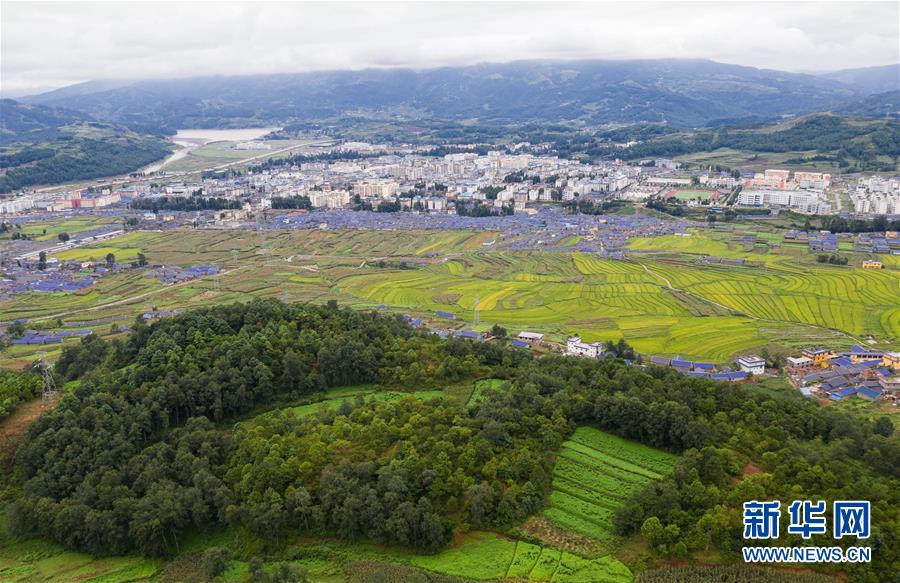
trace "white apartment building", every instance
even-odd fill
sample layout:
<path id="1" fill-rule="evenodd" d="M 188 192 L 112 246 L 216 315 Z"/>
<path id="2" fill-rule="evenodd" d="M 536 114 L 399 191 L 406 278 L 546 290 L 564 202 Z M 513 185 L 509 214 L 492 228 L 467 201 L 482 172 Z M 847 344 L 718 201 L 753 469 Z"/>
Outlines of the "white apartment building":
<path id="1" fill-rule="evenodd" d="M 355 193 L 364 198 L 371 197 L 377 197 L 385 199 L 392 198 L 397 195 L 399 188 L 399 183 L 391 181 L 379 181 L 375 182 L 359 182 L 355 183 L 353 189 Z"/>
<path id="2" fill-rule="evenodd" d="M 826 214 L 831 212 L 830 204 L 822 199 L 819 193 L 810 191 L 772 190 L 744 190 L 739 194 L 738 201 L 739 206 L 766 207 L 777 206 L 791 208 L 805 213 Z"/>
<path id="3" fill-rule="evenodd" d="M 34 198 L 31 196 L 25 196 L 6 200 L 0 200 L 0 214 L 9 214 L 21 212 L 34 208 L 35 204 Z"/>
<path id="4" fill-rule="evenodd" d="M 330 209 L 341 208 L 350 203 L 350 194 L 348 191 L 338 190 L 336 191 L 311 191 L 308 193 L 312 206 L 316 208 L 326 208 Z"/>

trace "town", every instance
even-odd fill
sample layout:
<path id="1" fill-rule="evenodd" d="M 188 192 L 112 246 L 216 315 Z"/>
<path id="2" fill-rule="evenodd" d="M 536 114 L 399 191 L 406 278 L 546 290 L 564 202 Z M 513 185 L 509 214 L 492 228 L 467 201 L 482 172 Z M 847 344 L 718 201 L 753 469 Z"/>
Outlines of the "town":
<path id="1" fill-rule="evenodd" d="M 0 215 L 14 215 L 28 211 L 65 212 L 82 209 L 147 208 L 163 220 L 174 220 L 173 209 L 203 211 L 202 199 L 206 199 L 218 225 L 230 225 L 245 219 L 252 212 L 269 208 L 368 209 L 384 212 L 407 211 L 430 213 L 482 214 L 529 213 L 542 203 L 585 203 L 644 202 L 652 200 L 706 210 L 713 215 L 732 210 L 737 214 L 776 213 L 786 210 L 813 215 L 837 214 L 848 218 L 900 214 L 900 177 L 862 176 L 853 180 L 825 173 L 770 168 L 761 173 L 680 169 L 681 164 L 668 159 L 645 160 L 634 163 L 597 161 L 590 163 L 545 154 L 551 145 L 520 143 L 479 154 L 484 145 L 457 146 L 458 153 L 438 154 L 447 148 L 435 146 L 394 146 L 345 141 L 341 144 L 301 147 L 288 156 L 249 164 L 246 170 L 205 171 L 202 179 L 180 178 L 162 169 L 138 178 L 98 183 L 83 189 L 32 193 L 0 199 Z"/>

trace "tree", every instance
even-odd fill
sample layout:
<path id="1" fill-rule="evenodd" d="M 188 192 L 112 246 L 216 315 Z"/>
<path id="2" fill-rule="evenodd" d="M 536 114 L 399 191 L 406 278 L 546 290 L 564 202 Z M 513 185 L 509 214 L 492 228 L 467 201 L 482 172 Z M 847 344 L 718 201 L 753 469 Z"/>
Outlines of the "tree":
<path id="1" fill-rule="evenodd" d="M 70 237 L 68 233 L 64 232 L 62 232 L 58 234 L 58 238 L 60 242 L 65 242 L 69 241 Z"/>
<path id="2" fill-rule="evenodd" d="M 270 579 L 271 583 L 307 583 L 308 577 L 306 570 L 302 566 L 286 562 L 279 562 L 274 567 Z"/>
<path id="3" fill-rule="evenodd" d="M 211 580 L 222 574 L 226 570 L 231 554 L 229 549 L 224 547 L 210 547 L 203 553 L 202 562 L 204 574 L 207 580 Z"/>
<path id="4" fill-rule="evenodd" d="M 665 542 L 665 531 L 658 517 L 652 516 L 645 520 L 641 527 L 641 534 L 651 547 L 656 547 Z"/>
<path id="5" fill-rule="evenodd" d="M 508 333 L 506 329 L 498 324 L 494 324 L 491 329 L 490 332 L 491 335 L 498 338 L 503 338 L 507 337 Z"/>
<path id="6" fill-rule="evenodd" d="M 47 255 L 45 251 L 40 251 L 39 256 L 38 264 L 37 266 L 39 270 L 45 270 L 47 266 Z"/>
<path id="7" fill-rule="evenodd" d="M 25 328 L 24 324 L 21 320 L 17 320 L 8 326 L 6 331 L 8 336 L 12 338 L 20 338 L 25 334 Z"/>
<path id="8" fill-rule="evenodd" d="M 282 383 L 282 387 L 285 391 L 292 392 L 296 390 L 300 385 L 303 374 L 303 370 L 302 363 L 298 355 L 293 351 L 288 351 L 285 355 L 283 363 Z"/>
<path id="9" fill-rule="evenodd" d="M 143 267 L 147 265 L 148 263 L 147 257 L 142 253 L 138 253 L 137 256 L 137 264 L 139 267 Z"/>
<path id="10" fill-rule="evenodd" d="M 106 263 L 108 267 L 112 267 L 114 266 L 116 262 L 116 258 L 114 253 L 110 252 L 105 256 Z"/>
<path id="11" fill-rule="evenodd" d="M 883 416 L 878 418 L 875 422 L 874 427 L 874 432 L 879 435 L 886 437 L 890 437 L 894 431 L 894 427 L 893 423 L 890 418 Z"/>

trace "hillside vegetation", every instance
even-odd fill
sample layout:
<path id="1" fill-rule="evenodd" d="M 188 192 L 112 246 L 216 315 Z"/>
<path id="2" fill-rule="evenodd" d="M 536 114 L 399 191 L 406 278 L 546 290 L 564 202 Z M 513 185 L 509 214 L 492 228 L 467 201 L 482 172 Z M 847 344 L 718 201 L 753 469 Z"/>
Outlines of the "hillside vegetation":
<path id="1" fill-rule="evenodd" d="M 92 336 L 65 350 L 55 369 L 61 380 L 79 379 L 80 384 L 33 424 L 18 455 L 16 476 L 22 493 L 7 511 L 7 526 L 19 536 L 36 534 L 96 555 L 132 552 L 167 557 L 178 555 L 189 531 L 204 533 L 228 525 L 237 541 L 254 541 L 254 555 L 276 551 L 299 535 L 385 543 L 431 552 L 445 548 L 452 534 L 474 528 L 507 529 L 552 502 L 554 458 L 566 439 L 589 448 L 593 456 L 646 476 L 613 513 L 612 531 L 622 537 L 642 531 L 655 556 L 678 558 L 715 548 L 725 561 L 737 560 L 741 537 L 741 501 L 751 499 L 872 499 L 876 550 L 871 564 L 844 566 L 853 581 L 868 581 L 897 567 L 899 438 L 888 421 L 873 422 L 801 399 L 781 400 L 747 387 L 688 378 L 668 370 L 631 368 L 620 361 L 549 356 L 537 360 L 499 344 L 440 339 L 408 327 L 401 319 L 323 306 L 286 305 L 269 300 L 192 311 L 147 326 L 138 321 L 126 339 L 109 342 Z M 298 417 L 291 409 L 247 420 L 227 431 L 237 418 L 289 399 L 312 399 L 327 387 L 370 382 L 395 389 L 450 385 L 475 374 L 509 378 L 508 386 L 486 391 L 477 404 L 449 398 L 360 399 Z M 523 546 L 520 569 L 536 580 L 549 580 L 556 573 L 605 569 L 610 581 L 629 581 L 629 571 L 612 560 L 588 563 L 552 548 L 539 549 Z M 590 431 L 574 432 L 585 425 L 676 454 L 679 458 Z M 749 459 L 759 463 L 765 473 L 741 479 L 741 469 Z M 446 561 L 414 560 L 425 569 L 441 570 Z M 496 542 L 512 561 L 520 548 Z M 576 495 L 589 496 L 591 484 L 574 485 Z M 503 562 L 497 576 L 512 572 L 512 564 Z"/>
<path id="2" fill-rule="evenodd" d="M 801 162 L 806 161 L 834 161 L 842 171 L 895 171 L 900 159 L 900 122 L 888 120 L 864 120 L 825 114 L 817 114 L 782 124 L 766 125 L 745 129 L 722 126 L 718 128 L 648 140 L 624 150 L 617 150 L 615 155 L 633 159 L 661 156 L 675 156 L 700 152 L 711 152 L 721 148 L 728 148 L 753 152 L 797 152 Z"/>
<path id="3" fill-rule="evenodd" d="M 0 108 L 0 194 L 38 185 L 49 185 L 78 180 L 84 180 L 132 172 L 168 155 L 172 151 L 169 142 L 161 136 L 140 134 L 121 126 L 93 121 L 84 115 L 48 107 L 28 105 L 9 100 L 2 100 Z"/>

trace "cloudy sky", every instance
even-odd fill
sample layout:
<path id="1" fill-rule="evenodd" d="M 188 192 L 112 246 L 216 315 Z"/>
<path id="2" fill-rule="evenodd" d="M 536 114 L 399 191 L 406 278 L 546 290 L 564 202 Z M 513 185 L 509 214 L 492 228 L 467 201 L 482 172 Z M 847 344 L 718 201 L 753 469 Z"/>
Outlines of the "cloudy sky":
<path id="1" fill-rule="evenodd" d="M 615 3 L 324 3 L 175 2 L 155 3 L 20 3 L 3 1 L 0 7 L 0 91 L 8 95 L 30 93 L 93 79 L 127 79 L 177 77 L 206 74 L 243 74 L 392 66 L 423 67 L 533 58 L 708 58 L 723 62 L 794 71 L 826 70 L 898 63 L 900 2 L 726 3 L 717 2 Z"/>

